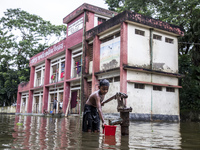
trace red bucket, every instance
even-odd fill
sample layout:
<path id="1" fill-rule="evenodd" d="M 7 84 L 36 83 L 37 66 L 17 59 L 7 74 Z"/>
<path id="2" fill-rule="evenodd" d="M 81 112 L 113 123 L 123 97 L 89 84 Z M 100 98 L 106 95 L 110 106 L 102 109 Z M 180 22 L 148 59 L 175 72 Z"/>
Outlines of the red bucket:
<path id="1" fill-rule="evenodd" d="M 118 126 L 108 125 L 104 125 L 103 133 L 107 136 L 115 136 L 116 128 Z"/>

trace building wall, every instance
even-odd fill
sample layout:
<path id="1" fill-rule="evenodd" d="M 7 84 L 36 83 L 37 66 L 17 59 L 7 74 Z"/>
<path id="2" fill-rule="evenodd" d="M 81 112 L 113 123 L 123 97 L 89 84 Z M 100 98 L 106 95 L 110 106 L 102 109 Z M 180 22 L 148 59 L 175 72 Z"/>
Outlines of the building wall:
<path id="1" fill-rule="evenodd" d="M 153 29 L 153 33 L 162 37 L 161 40 L 159 40 L 153 39 L 152 48 L 152 57 L 153 67 L 152 69 L 157 70 L 174 73 L 178 73 L 178 45 L 177 38 L 174 36 L 169 35 L 161 32 L 155 31 Z M 128 65 L 133 66 L 151 69 L 150 67 L 151 56 L 150 47 L 150 33 L 149 29 L 143 27 L 139 27 L 135 25 L 129 24 L 128 27 Z M 144 35 L 135 34 L 135 30 L 137 30 L 137 29 L 145 32 Z M 165 38 L 168 38 L 173 39 L 173 43 L 169 43 L 165 42 Z"/>
<path id="2" fill-rule="evenodd" d="M 86 21 L 86 31 L 87 31 L 93 28 L 94 26 L 94 13 L 91 12 L 87 12 Z"/>
<path id="3" fill-rule="evenodd" d="M 133 66 L 145 68 L 149 68 L 150 66 L 150 54 L 149 37 L 149 30 L 146 28 L 140 27 L 130 24 L 128 24 L 128 65 Z M 142 35 L 135 34 L 135 29 L 139 29 L 145 32 L 145 36 L 140 36 Z"/>
<path id="4" fill-rule="evenodd" d="M 145 86 L 145 89 L 135 89 L 134 87 L 134 83 L 128 83 L 127 86 L 127 92 L 128 96 L 127 101 L 127 105 L 128 107 L 132 107 L 132 113 L 136 113 L 149 114 L 151 113 L 151 91 L 152 87 L 150 86 Z"/>
<path id="5" fill-rule="evenodd" d="M 117 100 L 113 99 L 113 100 L 107 103 L 102 107 L 103 113 L 118 113 L 117 108 L 117 104 L 118 106 Z M 120 91 L 120 82 L 114 82 L 110 83 L 110 85 L 109 90 L 105 97 L 105 99 L 106 99 L 114 95 L 118 92 Z"/>
<path id="6" fill-rule="evenodd" d="M 154 83 L 165 84 L 177 86 L 178 84 L 178 78 L 167 76 L 165 76 L 153 74 L 152 77 L 152 82 Z"/>
<path id="7" fill-rule="evenodd" d="M 115 38 L 106 42 L 101 44 L 100 49 L 100 68 L 101 72 L 103 70 L 107 70 L 119 67 L 120 65 L 120 37 L 116 37 L 118 38 Z"/>
<path id="8" fill-rule="evenodd" d="M 127 105 L 128 107 L 132 107 L 132 113 L 141 114 L 151 114 L 170 115 L 179 115 L 179 106 L 178 89 L 175 89 L 175 92 L 168 92 L 166 91 L 166 87 L 162 87 L 162 91 L 154 91 L 152 85 L 145 85 L 145 89 L 136 89 L 134 86 L 135 83 L 128 83 L 127 88 L 127 93 L 129 97 L 128 97 L 127 101 Z"/>
<path id="9" fill-rule="evenodd" d="M 0 113 L 15 113 L 16 111 L 16 106 L 8 106 L 4 107 L 0 107 Z"/>
<path id="10" fill-rule="evenodd" d="M 161 84 L 165 84 L 177 86 L 178 84 L 178 78 L 167 76 L 160 75 L 148 73 L 143 72 L 131 71 L 128 70 L 127 76 L 127 80 L 133 80 L 145 82 L 149 82 Z"/>
<path id="11" fill-rule="evenodd" d="M 162 39 L 160 40 L 162 41 L 153 39 L 153 69 L 157 70 L 166 71 L 164 72 L 178 73 L 178 45 L 177 38 L 173 36 L 172 36 L 162 33 L 155 31 L 153 31 L 153 35 L 154 34 L 162 36 Z M 165 38 L 169 38 L 174 40 L 173 43 L 169 43 L 165 42 Z"/>
<path id="12" fill-rule="evenodd" d="M 84 14 L 82 14 L 80 15 L 76 18 L 70 22 L 68 24 L 67 28 L 67 32 L 66 47 L 69 48 L 70 48 L 82 42 L 83 29 L 84 23 L 83 25 L 84 21 Z M 71 28 L 71 32 L 69 34 L 69 28 Z M 82 23 L 82 25 L 79 24 Z"/>
<path id="13" fill-rule="evenodd" d="M 166 91 L 166 87 L 164 87 L 163 86 L 162 91 L 154 91 L 153 89 L 152 94 L 152 113 L 155 114 L 172 115 L 179 115 L 179 104 L 178 89 L 175 89 L 175 92 L 168 92 Z"/>
<path id="14" fill-rule="evenodd" d="M 178 78 L 170 76 L 162 75 L 155 74 L 151 72 L 145 73 L 147 72 L 133 71 L 127 70 L 127 80 L 131 80 L 136 82 L 143 83 L 145 87 L 144 89 L 135 88 L 135 83 L 127 83 L 127 92 L 128 96 L 127 102 L 127 106 L 133 109 L 132 113 L 139 114 L 145 114 L 150 115 L 154 114 L 165 115 L 174 115 L 179 116 L 179 92 L 177 88 L 175 88 L 175 92 L 167 92 L 166 87 L 162 85 L 171 85 L 178 86 Z M 175 36 L 171 36 L 167 34 L 153 30 L 152 35 L 152 39 L 154 34 L 161 36 L 161 40 L 155 39 L 152 40 L 152 57 L 150 50 L 150 30 L 144 27 L 139 27 L 135 25 L 129 24 L 128 27 L 128 65 L 136 67 L 146 68 L 151 70 L 157 70 L 172 73 L 178 73 L 178 54 L 177 39 Z M 162 91 L 157 91 L 153 90 L 153 85 L 146 84 L 148 83 L 157 84 L 161 84 L 162 87 Z M 139 30 L 144 31 L 144 35 L 139 35 L 135 33 L 135 30 Z M 167 43 L 165 40 L 166 37 L 172 39 L 173 39 L 173 43 Z M 152 60 L 152 69 L 151 66 L 151 58 Z"/>

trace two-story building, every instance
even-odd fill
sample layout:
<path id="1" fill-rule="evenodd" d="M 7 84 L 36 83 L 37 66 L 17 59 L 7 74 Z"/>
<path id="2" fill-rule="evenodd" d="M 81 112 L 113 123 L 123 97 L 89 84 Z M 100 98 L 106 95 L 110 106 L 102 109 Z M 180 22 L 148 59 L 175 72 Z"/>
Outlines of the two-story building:
<path id="1" fill-rule="evenodd" d="M 110 83 L 109 91 L 106 96 L 106 98 L 110 97 L 118 92 L 122 92 L 128 94 L 126 101 L 127 106 L 132 108 L 133 110 L 129 117 L 133 120 L 155 120 L 180 121 L 179 112 L 179 91 L 178 78 L 182 76 L 178 72 L 178 37 L 184 34 L 183 29 L 177 26 L 135 13 L 129 11 L 125 11 L 120 14 L 85 3 L 64 18 L 63 23 L 67 24 L 67 33 L 66 38 L 38 54 L 30 58 L 30 65 L 31 69 L 29 82 L 20 84 L 18 88 L 17 107 L 17 113 L 29 113 L 27 114 L 37 113 L 42 114 L 44 110 L 53 111 L 53 99 L 57 96 L 58 102 L 63 101 L 63 112 L 68 112 L 78 114 L 82 112 L 85 102 L 90 94 L 94 91 L 98 89 L 99 80 L 104 78 L 109 79 Z M 118 114 L 117 109 L 117 101 L 113 100 L 103 107 L 103 113 L 113 115 Z"/>

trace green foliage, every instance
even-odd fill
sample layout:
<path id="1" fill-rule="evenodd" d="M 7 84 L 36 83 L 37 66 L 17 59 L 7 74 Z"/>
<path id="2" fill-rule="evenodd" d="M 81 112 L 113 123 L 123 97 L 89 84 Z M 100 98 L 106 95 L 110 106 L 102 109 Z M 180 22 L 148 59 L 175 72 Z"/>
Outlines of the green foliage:
<path id="1" fill-rule="evenodd" d="M 0 79 L 1 77 L 0 84 L 0 106 L 4 104 L 8 105 L 16 101 L 16 96 L 17 92 L 18 84 L 23 81 L 29 81 L 30 68 L 29 67 L 29 58 L 42 51 L 46 48 L 53 44 L 54 44 L 62 39 L 66 36 L 66 26 L 60 25 L 59 26 L 53 25 L 48 21 L 43 20 L 42 18 L 36 15 L 30 14 L 27 12 L 20 9 L 8 9 L 4 14 L 4 15 L 0 20 Z"/>
<path id="2" fill-rule="evenodd" d="M 110 10 L 115 10 L 113 11 L 121 12 L 125 10 L 129 10 L 167 22 L 173 24 L 178 25 L 184 28 L 185 32 L 184 36 L 179 38 L 179 72 L 186 76 L 180 80 L 180 84 L 183 88 L 180 91 L 180 103 L 181 109 L 193 109 L 200 110 L 200 51 L 200 0 L 139 0 L 141 1 L 135 0 L 106 0 Z"/>

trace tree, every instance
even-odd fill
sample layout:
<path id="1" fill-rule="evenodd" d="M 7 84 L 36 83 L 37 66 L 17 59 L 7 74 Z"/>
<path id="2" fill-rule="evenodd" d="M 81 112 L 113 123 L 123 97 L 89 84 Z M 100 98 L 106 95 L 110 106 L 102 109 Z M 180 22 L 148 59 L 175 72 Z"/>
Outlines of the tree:
<path id="1" fill-rule="evenodd" d="M 49 46 L 54 44 L 62 39 L 66 36 L 66 26 L 62 25 L 57 26 L 52 24 L 48 21 L 43 20 L 42 18 L 36 15 L 30 14 L 27 12 L 20 9 L 9 9 L 4 13 L 4 17 L 0 18 L 0 75 L 1 79 L 0 84 L 0 105 L 2 105 L 4 101 L 7 105 L 16 100 L 17 86 L 20 82 L 25 81 L 29 81 L 29 75 L 30 71 L 29 64 L 29 58 L 42 51 Z"/>
<path id="2" fill-rule="evenodd" d="M 200 110 L 200 18 L 200 0 L 139 0 L 141 1 L 133 0 L 106 0 L 110 10 L 115 10 L 113 11 L 121 12 L 125 10 L 129 10 L 167 22 L 173 24 L 178 25 L 184 28 L 185 32 L 184 36 L 179 38 L 179 72 L 185 75 L 185 78 L 180 79 L 180 84 L 183 88 L 180 91 L 180 99 L 181 109 L 193 109 Z"/>

